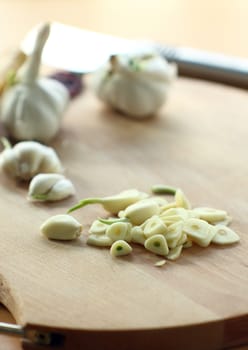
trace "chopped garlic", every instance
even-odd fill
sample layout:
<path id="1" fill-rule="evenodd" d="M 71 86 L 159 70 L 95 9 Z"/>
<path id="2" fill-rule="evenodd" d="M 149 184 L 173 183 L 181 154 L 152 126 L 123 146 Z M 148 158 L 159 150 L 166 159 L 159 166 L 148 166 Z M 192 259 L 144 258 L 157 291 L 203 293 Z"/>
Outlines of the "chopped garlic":
<path id="1" fill-rule="evenodd" d="M 166 258 L 170 260 L 174 260 L 178 259 L 181 254 L 183 246 L 184 245 L 180 245 L 176 247 L 172 249 L 171 249 L 166 257 Z"/>
<path id="2" fill-rule="evenodd" d="M 158 255 L 166 256 L 168 254 L 169 250 L 166 240 L 164 236 L 160 234 L 149 237 L 145 242 L 145 248 L 150 251 Z"/>
<path id="3" fill-rule="evenodd" d="M 126 241 L 122 240 L 118 240 L 113 243 L 110 250 L 110 254 L 114 257 L 122 256 L 130 254 L 132 252 L 132 248 Z"/>
<path id="4" fill-rule="evenodd" d="M 240 239 L 238 235 L 231 229 L 223 225 L 218 225 L 212 228 L 212 230 L 214 235 L 212 239 L 212 242 L 216 244 L 222 245 L 227 244 L 232 244 L 238 242 Z"/>

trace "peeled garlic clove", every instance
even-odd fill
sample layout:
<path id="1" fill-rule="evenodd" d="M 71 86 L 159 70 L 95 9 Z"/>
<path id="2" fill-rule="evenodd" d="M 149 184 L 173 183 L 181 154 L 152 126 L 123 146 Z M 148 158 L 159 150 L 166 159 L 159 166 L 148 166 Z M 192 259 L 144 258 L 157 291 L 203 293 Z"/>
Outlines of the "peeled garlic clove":
<path id="1" fill-rule="evenodd" d="M 110 247 L 112 245 L 113 241 L 111 238 L 106 235 L 92 234 L 87 238 L 87 244 L 90 245 L 101 247 Z"/>
<path id="2" fill-rule="evenodd" d="M 178 259 L 181 254 L 183 246 L 184 245 L 180 245 L 170 250 L 166 257 L 169 260 L 174 260 Z"/>
<path id="3" fill-rule="evenodd" d="M 130 227 L 129 223 L 119 222 L 118 223 L 114 223 L 108 227 L 105 234 L 113 240 L 111 241 L 122 240 L 126 239 L 126 237 L 130 228 Z"/>
<path id="4" fill-rule="evenodd" d="M 72 240 L 78 238 L 80 235 L 82 230 L 82 226 L 76 219 L 71 216 L 62 214 L 63 215 L 56 215 L 51 217 L 44 222 L 40 228 L 42 233 L 48 238 L 50 239 L 59 240 Z"/>
<path id="5" fill-rule="evenodd" d="M 187 220 L 186 221 L 183 227 L 183 232 L 193 241 L 199 245 L 203 247 L 207 247 L 210 243 L 213 237 L 213 233 L 212 232 L 211 227 L 207 222 L 200 219 L 192 218 L 191 218 Z"/>
<path id="6" fill-rule="evenodd" d="M 149 237 L 145 242 L 145 248 L 150 251 L 158 255 L 166 256 L 169 252 L 169 249 L 166 240 L 164 236 L 160 234 Z"/>
<path id="7" fill-rule="evenodd" d="M 68 212 L 71 212 L 78 209 L 90 204 L 101 204 L 104 208 L 107 211 L 113 214 L 117 214 L 121 211 L 123 210 L 130 205 L 148 197 L 148 195 L 135 189 L 130 189 L 132 190 L 123 191 L 116 195 L 100 198 L 87 198 L 82 200 L 77 204 L 68 210 Z"/>
<path id="8" fill-rule="evenodd" d="M 238 242 L 240 239 L 240 237 L 231 229 L 223 225 L 218 225 L 212 228 L 213 234 L 212 242 L 216 244 L 223 245 L 228 244 L 232 244 Z"/>
<path id="9" fill-rule="evenodd" d="M 89 230 L 89 233 L 92 234 L 98 235 L 102 235 L 106 233 L 106 228 L 107 230 L 108 225 L 103 223 L 98 220 L 95 220 L 92 224 Z"/>
<path id="10" fill-rule="evenodd" d="M 125 209 L 125 217 L 128 218 L 133 225 L 140 225 L 153 215 L 158 215 L 160 210 L 158 204 L 154 201 L 149 199 L 145 199 L 145 200 L 140 201 L 129 206 Z"/>
<path id="11" fill-rule="evenodd" d="M 189 201 L 186 197 L 184 193 L 183 193 L 181 189 L 177 189 L 175 195 L 175 200 L 177 207 L 179 207 L 187 209 L 191 209 L 191 205 Z"/>
<path id="12" fill-rule="evenodd" d="M 144 233 L 143 229 L 139 226 L 134 226 L 133 228 L 132 226 L 131 233 L 131 241 L 135 243 L 137 243 L 143 245 L 144 245 L 145 242 L 147 238 L 146 237 L 144 234 Z"/>
<path id="13" fill-rule="evenodd" d="M 153 216 L 146 221 L 143 228 L 145 237 L 147 237 L 147 238 L 156 234 L 165 234 L 167 231 L 167 227 L 165 223 L 157 216 Z"/>
<path id="14" fill-rule="evenodd" d="M 113 243 L 110 250 L 110 254 L 114 257 L 122 256 L 130 254 L 132 252 L 132 248 L 126 241 L 122 240 L 118 240 Z"/>

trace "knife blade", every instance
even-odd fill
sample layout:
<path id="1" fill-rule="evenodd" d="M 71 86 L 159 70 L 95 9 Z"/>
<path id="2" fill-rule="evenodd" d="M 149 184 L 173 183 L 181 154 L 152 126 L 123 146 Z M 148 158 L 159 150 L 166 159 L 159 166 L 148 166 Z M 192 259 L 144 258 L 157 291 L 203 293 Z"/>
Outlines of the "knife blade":
<path id="1" fill-rule="evenodd" d="M 170 62 L 177 63 L 179 75 L 192 78 L 197 78 L 248 89 L 248 59 L 236 57 L 189 48 L 168 46 L 159 44 L 146 40 L 131 40 L 110 35 L 91 31 L 56 22 L 51 23 L 51 30 L 50 35 L 44 49 L 42 57 L 42 62 L 47 65 L 72 72 L 79 73 L 88 73 L 93 72 L 105 63 L 111 55 L 118 54 L 123 54 L 133 52 L 148 52 L 152 50 L 158 52 Z M 28 33 L 21 44 L 21 49 L 27 56 L 32 52 L 39 26 L 36 26 Z"/>

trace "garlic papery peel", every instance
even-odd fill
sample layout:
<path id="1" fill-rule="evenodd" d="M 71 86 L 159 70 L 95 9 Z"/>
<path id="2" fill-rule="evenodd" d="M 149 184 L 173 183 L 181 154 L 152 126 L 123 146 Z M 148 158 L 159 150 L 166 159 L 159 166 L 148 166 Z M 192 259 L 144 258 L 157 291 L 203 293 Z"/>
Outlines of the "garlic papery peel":
<path id="1" fill-rule="evenodd" d="M 1 118 L 7 130 L 11 136 L 18 140 L 35 140 L 46 143 L 52 139 L 58 131 L 60 126 L 62 116 L 69 101 L 69 94 L 64 85 L 54 79 L 46 78 L 38 78 L 38 74 L 39 70 L 42 51 L 49 34 L 50 28 L 50 24 L 44 24 L 41 28 L 38 34 L 33 54 L 27 60 L 23 77 L 21 82 L 8 89 L 3 95 L 1 106 Z"/>
<path id="2" fill-rule="evenodd" d="M 29 186 L 28 199 L 36 201 L 55 201 L 64 199 L 74 194 L 75 190 L 73 185 L 70 180 L 66 179 L 63 175 L 59 174 L 38 174 L 31 181 Z"/>
<path id="3" fill-rule="evenodd" d="M 176 75 L 176 66 L 168 63 L 165 59 L 156 54 L 151 55 L 121 56 L 112 56 L 108 64 L 95 74 L 95 87 L 96 93 L 100 99 L 116 109 L 121 111 L 125 114 L 138 118 L 142 118 L 150 116 L 155 113 L 162 106 L 166 99 L 169 88 Z"/>
<path id="4" fill-rule="evenodd" d="M 87 198 L 82 200 L 77 204 L 68 210 L 68 213 L 83 207 L 90 204 L 101 204 L 105 210 L 113 214 L 118 214 L 119 211 L 123 210 L 130 205 L 148 197 L 148 194 L 139 191 L 135 189 L 130 189 L 132 190 L 123 191 L 116 195 L 100 198 Z"/>
<path id="5" fill-rule="evenodd" d="M 54 149 L 34 141 L 24 141 L 18 143 L 12 148 L 8 147 L 4 149 L 0 155 L 0 168 L 9 176 L 22 180 L 29 180 L 39 173 L 61 173 L 63 170 L 61 163 Z"/>

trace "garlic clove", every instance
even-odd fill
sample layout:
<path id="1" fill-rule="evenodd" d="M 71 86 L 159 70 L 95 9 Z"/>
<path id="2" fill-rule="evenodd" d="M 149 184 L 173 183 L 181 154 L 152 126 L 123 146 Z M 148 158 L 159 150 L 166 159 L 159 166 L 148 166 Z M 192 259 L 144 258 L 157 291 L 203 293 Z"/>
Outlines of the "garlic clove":
<path id="1" fill-rule="evenodd" d="M 30 183 L 29 187 L 28 198 L 32 200 L 45 201 L 55 201 L 64 199 L 76 192 L 72 183 L 62 175 L 58 174 L 39 174 L 34 177 Z"/>
<path id="2" fill-rule="evenodd" d="M 60 161 L 55 151 L 51 148 L 34 141 L 24 141 L 17 143 L 14 147 L 6 149 L 0 154 L 0 164 L 1 168 L 7 175 L 18 179 L 25 180 L 29 180 L 39 173 L 59 173 L 63 171 L 62 166 Z"/>
<path id="3" fill-rule="evenodd" d="M 158 205 L 156 201 L 148 199 L 144 199 L 127 207 L 125 210 L 125 217 L 128 218 L 133 225 L 140 225 L 146 221 L 149 218 L 154 215 L 158 215 L 160 210 Z"/>
<path id="4" fill-rule="evenodd" d="M 101 204 L 104 208 L 107 211 L 113 214 L 117 214 L 121 211 L 123 210 L 130 205 L 148 197 L 148 195 L 135 189 L 130 189 L 132 190 L 123 191 L 116 195 L 100 198 L 87 198 L 82 200 L 77 204 L 68 210 L 68 213 L 83 207 L 90 204 Z"/>
<path id="5" fill-rule="evenodd" d="M 78 238 L 80 235 L 82 230 L 82 226 L 76 219 L 69 215 L 63 214 L 59 215 L 56 215 L 51 217 L 44 222 L 40 227 L 41 231 L 47 238 L 57 240 L 72 240 Z"/>

